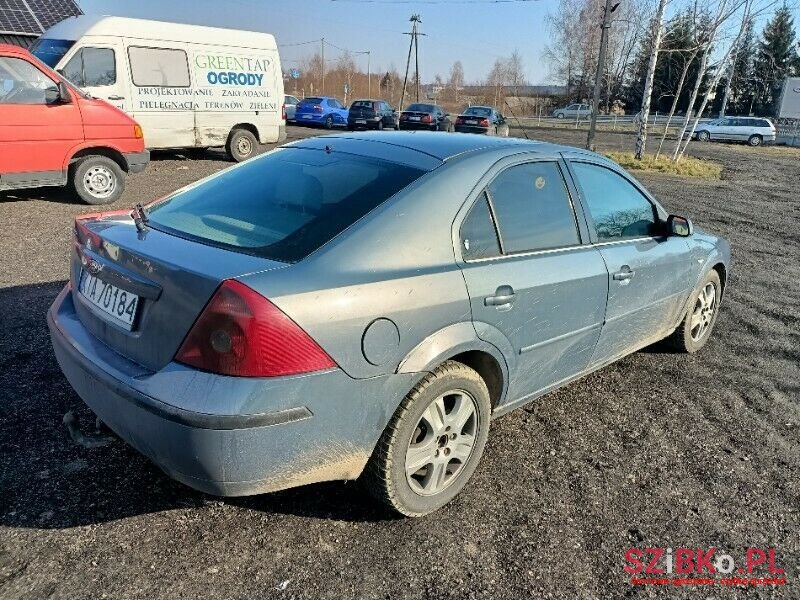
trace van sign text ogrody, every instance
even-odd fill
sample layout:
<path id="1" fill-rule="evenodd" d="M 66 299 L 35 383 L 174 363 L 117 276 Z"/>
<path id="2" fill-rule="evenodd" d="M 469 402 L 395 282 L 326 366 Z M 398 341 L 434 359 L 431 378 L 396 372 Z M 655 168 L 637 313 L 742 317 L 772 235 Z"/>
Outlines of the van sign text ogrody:
<path id="1" fill-rule="evenodd" d="M 264 74 L 271 65 L 271 60 L 267 58 L 263 59 L 220 55 L 198 54 L 195 58 L 195 64 L 199 69 L 208 70 L 206 77 L 209 84 L 252 86 L 261 86 Z"/>

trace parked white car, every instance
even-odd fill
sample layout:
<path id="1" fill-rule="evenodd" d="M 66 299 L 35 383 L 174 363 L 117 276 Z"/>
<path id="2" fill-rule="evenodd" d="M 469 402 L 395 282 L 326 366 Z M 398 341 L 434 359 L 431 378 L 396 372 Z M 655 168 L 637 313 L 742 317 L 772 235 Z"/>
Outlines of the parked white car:
<path id="1" fill-rule="evenodd" d="M 573 119 L 577 118 L 582 119 L 591 117 L 592 110 L 591 106 L 587 104 L 582 104 L 576 103 L 563 108 L 559 108 L 553 111 L 553 116 L 560 119 L 570 118 Z"/>
<path id="2" fill-rule="evenodd" d="M 774 143 L 776 138 L 776 129 L 773 123 L 767 118 L 751 117 L 725 117 L 716 120 L 698 124 L 692 138 L 702 141 L 736 141 L 745 142 L 752 146 L 759 146 L 765 143 Z"/>

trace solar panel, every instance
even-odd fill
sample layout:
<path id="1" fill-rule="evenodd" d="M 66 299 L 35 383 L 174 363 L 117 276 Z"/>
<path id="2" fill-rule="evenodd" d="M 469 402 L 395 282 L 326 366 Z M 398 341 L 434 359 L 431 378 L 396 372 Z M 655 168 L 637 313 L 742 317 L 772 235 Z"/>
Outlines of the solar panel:
<path id="1" fill-rule="evenodd" d="M 68 17 L 82 14 L 74 0 L 0 0 L 0 32 L 33 35 L 39 35 L 52 26 Z"/>

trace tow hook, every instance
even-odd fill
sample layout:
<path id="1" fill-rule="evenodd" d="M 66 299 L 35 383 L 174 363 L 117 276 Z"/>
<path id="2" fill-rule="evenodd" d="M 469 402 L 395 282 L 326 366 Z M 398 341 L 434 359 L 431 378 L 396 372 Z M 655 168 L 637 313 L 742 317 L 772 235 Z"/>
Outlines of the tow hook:
<path id="1" fill-rule="evenodd" d="M 85 434 L 81 431 L 79 419 L 72 411 L 68 411 L 63 418 L 63 422 L 69 433 L 73 441 L 77 444 L 88 449 L 92 449 L 104 447 L 115 441 L 114 437 L 108 435 L 104 435 L 101 431 L 103 424 L 99 417 L 96 421 L 95 431 L 89 434 Z"/>

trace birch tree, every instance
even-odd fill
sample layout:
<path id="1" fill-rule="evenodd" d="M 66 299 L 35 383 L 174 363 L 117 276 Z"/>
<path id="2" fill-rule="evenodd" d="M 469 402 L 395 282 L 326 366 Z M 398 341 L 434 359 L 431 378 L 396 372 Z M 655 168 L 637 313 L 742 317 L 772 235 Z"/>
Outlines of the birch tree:
<path id="1" fill-rule="evenodd" d="M 641 117 L 637 136 L 635 152 L 635 159 L 640 160 L 643 158 L 646 146 L 650 108 L 657 62 L 665 27 L 663 20 L 665 10 L 668 0 L 659 0 L 658 7 L 653 22 L 653 39 L 647 74 L 644 88 L 641 113 Z"/>

